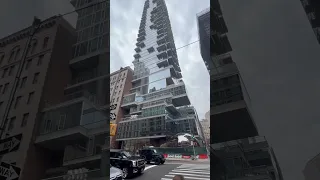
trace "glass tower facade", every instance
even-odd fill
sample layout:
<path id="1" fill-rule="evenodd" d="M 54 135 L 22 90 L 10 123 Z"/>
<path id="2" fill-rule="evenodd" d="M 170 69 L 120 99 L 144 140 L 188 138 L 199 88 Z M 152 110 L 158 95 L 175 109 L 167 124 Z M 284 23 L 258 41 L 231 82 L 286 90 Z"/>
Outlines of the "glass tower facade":
<path id="1" fill-rule="evenodd" d="M 122 147 L 131 150 L 147 145 L 158 146 L 165 142 L 168 136 L 181 132 L 188 132 L 193 134 L 197 134 L 196 117 L 187 113 L 185 106 L 187 106 L 195 113 L 194 107 L 189 107 L 190 103 L 182 77 L 172 32 L 167 8 L 164 0 L 146 0 L 145 2 L 139 29 L 133 62 L 134 66 L 134 74 L 130 94 L 125 95 L 123 99 L 122 106 L 126 113 L 126 117 L 119 123 L 117 133 L 117 140 L 122 142 Z"/>

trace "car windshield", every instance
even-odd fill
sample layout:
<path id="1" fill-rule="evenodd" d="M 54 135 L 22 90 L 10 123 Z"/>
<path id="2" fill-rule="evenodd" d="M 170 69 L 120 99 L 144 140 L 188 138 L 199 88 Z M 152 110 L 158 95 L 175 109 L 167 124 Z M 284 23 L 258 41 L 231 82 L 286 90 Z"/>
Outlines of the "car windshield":
<path id="1" fill-rule="evenodd" d="M 131 157 L 132 156 L 129 152 L 124 151 L 123 150 L 122 155 L 126 157 Z"/>

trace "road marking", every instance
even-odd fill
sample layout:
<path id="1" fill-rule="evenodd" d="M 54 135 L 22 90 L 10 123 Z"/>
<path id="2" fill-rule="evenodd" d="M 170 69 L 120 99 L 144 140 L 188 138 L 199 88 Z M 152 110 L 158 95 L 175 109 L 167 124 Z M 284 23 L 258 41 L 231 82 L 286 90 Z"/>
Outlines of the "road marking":
<path id="1" fill-rule="evenodd" d="M 145 167 L 145 170 L 147 170 L 156 166 L 158 165 L 153 165 Z"/>
<path id="2" fill-rule="evenodd" d="M 183 178 L 187 179 L 198 180 L 210 180 L 210 178 L 202 178 L 194 177 L 186 176 Z M 176 175 L 164 175 L 167 177 L 172 177 L 172 178 Z"/>
<path id="3" fill-rule="evenodd" d="M 173 180 L 171 179 L 165 178 L 161 178 L 161 180 Z"/>
<path id="4" fill-rule="evenodd" d="M 177 175 L 190 176 L 203 177 L 210 178 L 210 174 L 209 176 L 207 175 L 196 174 L 184 173 L 170 172 L 168 173 L 170 174 Z"/>
<path id="5" fill-rule="evenodd" d="M 186 173 L 191 172 L 197 174 L 210 174 L 210 172 L 206 171 L 200 171 L 186 170 L 172 170 L 173 172 L 177 172 Z"/>

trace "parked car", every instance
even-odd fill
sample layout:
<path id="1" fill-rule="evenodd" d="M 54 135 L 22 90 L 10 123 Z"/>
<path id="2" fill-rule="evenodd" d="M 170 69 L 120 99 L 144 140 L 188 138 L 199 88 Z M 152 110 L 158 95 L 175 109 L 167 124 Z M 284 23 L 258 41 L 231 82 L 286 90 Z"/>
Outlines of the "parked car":
<path id="1" fill-rule="evenodd" d="M 122 170 L 114 167 L 111 165 L 110 166 L 110 180 L 123 180 L 122 174 Z"/>
<path id="2" fill-rule="evenodd" d="M 110 161 L 111 165 L 122 170 L 122 176 L 125 180 L 125 178 L 129 178 L 135 175 L 139 175 L 143 173 L 145 168 L 145 160 L 141 158 L 138 156 L 134 156 L 132 155 L 128 152 L 124 150 L 116 149 L 110 149 Z"/>
<path id="3" fill-rule="evenodd" d="M 164 164 L 165 160 L 164 156 L 160 153 L 158 153 L 156 149 L 152 148 L 144 148 L 139 151 L 139 154 L 141 158 L 146 159 L 144 160 L 148 163 L 153 162 L 157 165 Z"/>

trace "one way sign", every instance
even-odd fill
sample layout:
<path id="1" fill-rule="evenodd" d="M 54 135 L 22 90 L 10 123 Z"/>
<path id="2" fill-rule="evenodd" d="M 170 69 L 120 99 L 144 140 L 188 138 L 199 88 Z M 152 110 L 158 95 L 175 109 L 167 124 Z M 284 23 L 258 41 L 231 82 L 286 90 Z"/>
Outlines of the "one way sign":
<path id="1" fill-rule="evenodd" d="M 9 164 L 2 162 L 0 164 L 0 180 L 18 180 L 20 175 L 20 171 L 21 169 L 10 164 Z"/>
<path id="2" fill-rule="evenodd" d="M 8 153 L 14 151 L 18 150 L 19 148 L 22 137 L 22 134 L 21 134 L 14 136 L 6 138 L 7 139 L 0 140 L 0 156 Z"/>

